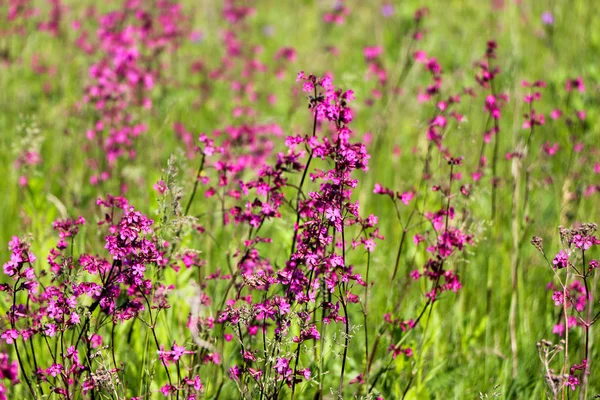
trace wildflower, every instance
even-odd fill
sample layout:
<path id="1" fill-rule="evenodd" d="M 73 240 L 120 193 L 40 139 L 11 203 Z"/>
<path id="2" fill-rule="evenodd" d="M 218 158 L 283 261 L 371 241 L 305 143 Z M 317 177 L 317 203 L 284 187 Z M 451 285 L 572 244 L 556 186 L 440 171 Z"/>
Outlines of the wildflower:
<path id="1" fill-rule="evenodd" d="M 186 384 L 192 387 L 197 391 L 200 391 L 204 389 L 204 386 L 199 376 L 197 375 L 193 378 L 189 378 L 186 380 Z"/>
<path id="2" fill-rule="evenodd" d="M 63 365 L 61 364 L 52 364 L 45 372 L 45 374 L 53 377 L 57 377 L 60 373 L 61 374 L 64 369 Z"/>
<path id="3" fill-rule="evenodd" d="M 558 306 L 562 306 L 564 299 L 563 292 L 557 291 L 555 291 L 552 296 L 552 298 L 555 302 L 555 305 Z"/>
<path id="4" fill-rule="evenodd" d="M 548 11 L 544 11 L 546 12 L 542 13 L 541 19 L 544 25 L 550 26 L 554 24 L 554 17 L 552 13 Z"/>
<path id="5" fill-rule="evenodd" d="M 381 7 L 381 14 L 385 17 L 391 17 L 394 13 L 394 7 L 392 4 L 386 3 Z"/>
<path id="6" fill-rule="evenodd" d="M 549 142 L 546 142 L 543 146 L 543 148 L 544 152 L 550 156 L 552 156 L 556 154 L 559 149 L 559 144 L 557 143 L 555 143 L 552 145 L 551 146 Z"/>
<path id="7" fill-rule="evenodd" d="M 377 194 L 388 195 L 393 198 L 394 197 L 394 193 L 392 190 L 385 188 L 378 183 L 375 183 L 373 191 L 374 194 Z"/>
<path id="8" fill-rule="evenodd" d="M 570 92 L 574 89 L 575 89 L 582 93 L 585 92 L 585 86 L 582 77 L 578 77 L 573 79 L 568 79 L 565 84 L 565 91 Z"/>
<path id="9" fill-rule="evenodd" d="M 567 267 L 569 262 L 569 257 L 567 253 L 563 250 L 561 250 L 555 257 L 552 262 L 555 267 L 555 268 L 560 269 Z"/>
<path id="10" fill-rule="evenodd" d="M 174 386 L 169 384 L 166 384 L 160 388 L 161 393 L 166 397 L 168 397 L 171 393 L 175 393 L 177 390 L 178 389 Z"/>
<path id="11" fill-rule="evenodd" d="M 414 197 L 414 193 L 412 192 L 405 192 L 400 195 L 399 196 L 399 197 L 403 204 L 408 205 L 410 202 Z"/>
<path id="12" fill-rule="evenodd" d="M 240 377 L 242 372 L 238 365 L 235 365 L 229 369 L 230 374 L 230 378 L 233 380 L 239 380 Z"/>
<path id="13" fill-rule="evenodd" d="M 564 324 L 555 324 L 553 328 L 553 329 L 552 333 L 557 335 L 562 336 L 564 332 L 565 328 Z"/>
<path id="14" fill-rule="evenodd" d="M 320 340 L 320 335 L 318 331 L 314 325 L 313 325 L 301 331 L 301 333 L 299 337 L 298 336 L 293 339 L 293 341 L 297 343 L 312 339 L 316 340 Z"/>
<path id="15" fill-rule="evenodd" d="M 16 360 L 10 361 L 9 356 L 5 353 L 0 353 L 0 378 L 8 379 L 13 386 L 19 383 L 18 375 L 19 371 L 19 365 Z"/>
<path id="16" fill-rule="evenodd" d="M 5 331 L 0 335 L 0 336 L 7 344 L 11 344 L 18 339 L 19 335 L 19 331 L 15 329 L 9 329 Z"/>
<path id="17" fill-rule="evenodd" d="M 597 243 L 598 243 L 598 239 L 594 236 L 584 236 L 580 234 L 575 234 L 573 237 L 573 242 L 577 248 L 584 249 L 582 250 L 587 250 L 593 245 Z"/>
<path id="18" fill-rule="evenodd" d="M 93 334 L 90 339 L 90 342 L 92 346 L 92 348 L 97 348 L 101 346 L 102 346 L 103 340 L 102 336 L 101 336 L 97 334 Z"/>
<path id="19" fill-rule="evenodd" d="M 153 185 L 153 187 L 159 194 L 163 194 L 166 192 L 167 188 L 165 183 L 161 180 L 158 181 L 158 182 Z"/>
<path id="20" fill-rule="evenodd" d="M 580 384 L 579 379 L 576 377 L 572 375 L 569 375 L 566 384 L 566 386 L 568 386 L 574 391 Z"/>
<path id="21" fill-rule="evenodd" d="M 80 323 L 80 318 L 79 316 L 76 312 L 72 312 L 69 319 L 69 323 L 72 325 L 76 325 Z"/>

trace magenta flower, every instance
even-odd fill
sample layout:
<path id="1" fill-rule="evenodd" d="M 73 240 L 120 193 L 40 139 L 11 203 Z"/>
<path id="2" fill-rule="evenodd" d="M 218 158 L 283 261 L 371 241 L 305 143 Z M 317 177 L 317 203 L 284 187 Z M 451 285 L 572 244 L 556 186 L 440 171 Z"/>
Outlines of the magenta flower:
<path id="1" fill-rule="evenodd" d="M 368 61 L 371 61 L 380 56 L 383 52 L 383 48 L 380 46 L 376 46 L 372 47 L 365 47 L 363 51 L 365 59 Z"/>
<path id="2" fill-rule="evenodd" d="M 385 17 L 391 17 L 394 13 L 394 7 L 392 4 L 386 3 L 381 7 L 381 14 Z"/>
<path id="3" fill-rule="evenodd" d="M 19 373 L 19 365 L 16 360 L 10 361 L 9 356 L 5 353 L 0 353 L 0 379 L 8 379 L 13 386 L 19 383 L 18 375 Z"/>
<path id="4" fill-rule="evenodd" d="M 566 385 L 570 387 L 572 391 L 576 390 L 580 383 L 578 378 L 572 375 L 569 375 L 567 380 Z"/>
<path id="5" fill-rule="evenodd" d="M 585 86 L 582 77 L 578 77 L 576 78 L 567 80 L 565 86 L 565 91 L 570 92 L 575 89 L 582 93 L 585 92 Z"/>
<path id="6" fill-rule="evenodd" d="M 554 18 L 553 14 L 548 11 L 546 11 L 542 14 L 541 19 L 544 25 L 546 25 L 550 26 L 554 24 Z"/>
<path id="7" fill-rule="evenodd" d="M 19 335 L 19 331 L 15 329 L 8 329 L 3 332 L 0 336 L 7 344 L 11 344 L 18 339 Z"/>
<path id="8" fill-rule="evenodd" d="M 197 375 L 193 378 L 189 378 L 186 380 L 186 384 L 194 388 L 194 390 L 198 391 L 198 392 L 203 390 L 204 388 L 204 386 L 199 376 Z"/>
<path id="9" fill-rule="evenodd" d="M 403 192 L 399 197 L 403 204 L 408 205 L 410 202 L 414 197 L 414 193 L 412 192 Z"/>
<path id="10" fill-rule="evenodd" d="M 555 324 L 553 328 L 553 329 L 552 333 L 557 335 L 561 336 L 564 334 L 565 328 L 564 324 Z"/>
<path id="11" fill-rule="evenodd" d="M 555 291 L 552 296 L 552 300 L 554 300 L 556 306 L 562 306 L 564 301 L 564 297 L 563 292 L 557 291 Z"/>
<path id="12" fill-rule="evenodd" d="M 587 250 L 592 246 L 596 244 L 600 243 L 600 241 L 594 236 L 584 236 L 580 234 L 576 234 L 573 238 L 573 242 L 577 248 L 584 249 L 582 250 Z"/>
<path id="13" fill-rule="evenodd" d="M 177 390 L 178 389 L 174 386 L 169 384 L 166 384 L 160 388 L 160 392 L 166 397 L 167 397 L 171 394 L 176 392 Z"/>
<path id="14" fill-rule="evenodd" d="M 567 267 L 569 262 L 569 257 L 567 253 L 563 250 L 561 250 L 555 257 L 552 262 L 555 267 L 555 268 L 560 269 Z"/>
<path id="15" fill-rule="evenodd" d="M 550 156 L 553 156 L 558 152 L 559 148 L 559 144 L 557 143 L 555 143 L 551 145 L 549 144 L 551 143 L 547 142 L 543 145 L 543 148 L 544 152 Z"/>

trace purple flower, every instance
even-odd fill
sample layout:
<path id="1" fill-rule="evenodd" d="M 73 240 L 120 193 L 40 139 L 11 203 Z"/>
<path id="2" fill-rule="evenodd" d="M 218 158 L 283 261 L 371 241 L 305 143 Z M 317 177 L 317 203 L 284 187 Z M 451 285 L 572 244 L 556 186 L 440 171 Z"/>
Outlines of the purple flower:
<path id="1" fill-rule="evenodd" d="M 567 253 L 563 250 L 561 250 L 555 257 L 553 260 L 553 265 L 555 265 L 555 268 L 559 269 L 567 267 L 568 265 L 569 258 Z"/>
<path id="2" fill-rule="evenodd" d="M 557 335 L 562 336 L 564 332 L 565 328 L 564 324 L 560 323 L 554 325 L 552 333 Z"/>
<path id="3" fill-rule="evenodd" d="M 11 363 L 8 356 L 6 353 L 0 353 L 0 378 L 9 379 L 14 386 L 19 382 L 18 376 L 19 368 L 18 362 L 14 359 Z"/>
<path id="4" fill-rule="evenodd" d="M 2 333 L 0 336 L 7 344 L 12 344 L 19 337 L 19 333 L 17 330 L 13 329 L 9 329 Z"/>
<path id="5" fill-rule="evenodd" d="M 177 390 L 178 389 L 174 386 L 169 384 L 165 384 L 164 386 L 160 388 L 161 393 L 165 396 L 167 397 L 172 393 L 176 392 Z"/>
<path id="6" fill-rule="evenodd" d="M 552 296 L 552 298 L 554 301 L 556 306 L 558 306 L 562 305 L 564 301 L 564 297 L 563 292 L 557 291 L 555 291 Z"/>
<path id="7" fill-rule="evenodd" d="M 387 17 L 391 17 L 394 13 L 394 7 L 392 4 L 386 3 L 382 6 L 381 11 L 382 15 L 387 18 Z"/>
<path id="8" fill-rule="evenodd" d="M 541 17 L 542 23 L 545 25 L 553 25 L 555 21 L 554 22 L 554 17 L 552 13 L 548 11 L 547 11 L 543 13 Z"/>
<path id="9" fill-rule="evenodd" d="M 576 377 L 570 374 L 566 383 L 567 386 L 570 386 L 571 390 L 576 390 L 577 386 L 581 385 L 580 384 L 579 379 Z"/>
<path id="10" fill-rule="evenodd" d="M 573 239 L 573 243 L 574 243 L 576 247 L 584 250 L 588 250 L 592 245 L 596 244 L 597 240 L 595 236 L 584 236 L 580 234 L 576 234 Z"/>

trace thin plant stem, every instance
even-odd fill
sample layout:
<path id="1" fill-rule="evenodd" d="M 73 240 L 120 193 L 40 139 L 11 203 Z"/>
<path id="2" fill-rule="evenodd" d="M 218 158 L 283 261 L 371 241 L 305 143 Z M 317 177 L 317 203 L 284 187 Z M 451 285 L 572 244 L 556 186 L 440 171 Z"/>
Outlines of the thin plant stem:
<path id="1" fill-rule="evenodd" d="M 363 311 L 364 319 L 365 345 L 365 369 L 364 373 L 365 377 L 365 382 L 369 382 L 369 370 L 368 366 L 369 360 L 369 354 L 368 315 L 368 308 L 369 286 L 369 274 L 371 254 L 370 251 L 367 254 L 366 279 L 365 294 L 364 307 Z"/>

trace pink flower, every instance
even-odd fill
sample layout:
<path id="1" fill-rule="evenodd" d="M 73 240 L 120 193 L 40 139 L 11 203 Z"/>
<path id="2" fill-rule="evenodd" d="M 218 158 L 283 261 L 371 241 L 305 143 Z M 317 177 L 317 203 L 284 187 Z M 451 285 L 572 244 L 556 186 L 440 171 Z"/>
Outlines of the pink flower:
<path id="1" fill-rule="evenodd" d="M 53 377 L 57 377 L 64 369 L 63 365 L 59 364 L 52 364 L 46 371 L 46 375 L 49 375 Z"/>
<path id="2" fill-rule="evenodd" d="M 90 339 L 90 340 L 92 347 L 93 348 L 97 348 L 101 346 L 102 346 L 103 339 L 102 336 L 101 336 L 97 334 L 93 334 Z"/>
<path id="3" fill-rule="evenodd" d="M 575 89 L 582 93 L 585 92 L 585 87 L 582 77 L 578 77 L 574 79 L 568 79 L 565 85 L 565 88 L 567 92 L 571 92 L 574 88 Z"/>
<path id="4" fill-rule="evenodd" d="M 165 183 L 161 180 L 158 181 L 158 182 L 153 185 L 153 187 L 159 194 L 163 194 L 166 192 L 167 188 Z"/>
<path id="5" fill-rule="evenodd" d="M 365 47 L 363 51 L 365 57 L 367 61 L 371 61 L 379 56 L 383 53 L 383 48 L 380 46 L 376 46 L 372 47 Z"/>
<path id="6" fill-rule="evenodd" d="M 559 269 L 564 268 L 568 266 L 569 258 L 568 254 L 563 250 L 561 250 L 555 257 L 553 260 L 553 265 L 554 263 L 555 268 Z"/>
<path id="7" fill-rule="evenodd" d="M 75 312 L 72 312 L 70 316 L 69 323 L 73 325 L 79 324 L 80 323 L 80 319 L 79 315 Z"/>
<path id="8" fill-rule="evenodd" d="M 554 325 L 552 333 L 557 335 L 561 336 L 564 334 L 565 328 L 564 324 L 559 324 L 561 323 Z"/>
<path id="9" fill-rule="evenodd" d="M 579 386 L 580 383 L 578 378 L 572 375 L 569 375 L 566 385 L 570 387 L 572 391 L 576 390 L 577 386 Z"/>
<path id="10" fill-rule="evenodd" d="M 403 204 L 408 205 L 410 202 L 414 197 L 414 193 L 412 192 L 403 192 L 399 197 Z"/>
<path id="11" fill-rule="evenodd" d="M 573 238 L 573 242 L 577 248 L 583 249 L 584 250 L 588 250 L 590 247 L 598 242 L 598 239 L 594 236 L 583 236 L 579 234 L 575 234 Z"/>
<path id="12" fill-rule="evenodd" d="M 0 336 L 7 344 L 11 344 L 18 339 L 19 335 L 19 331 L 15 329 L 10 329 L 5 331 L 0 335 Z"/>
<path id="13" fill-rule="evenodd" d="M 166 397 L 168 397 L 171 393 L 175 393 L 177 390 L 175 386 L 168 384 L 166 384 L 160 388 L 161 393 Z"/>
<path id="14" fill-rule="evenodd" d="M 424 51 L 420 50 L 419 50 L 414 53 L 413 57 L 417 63 L 421 63 L 423 64 L 427 63 L 427 55 Z"/>
<path id="15" fill-rule="evenodd" d="M 192 379 L 188 379 L 186 380 L 186 384 L 193 387 L 196 391 L 200 391 L 204 389 L 204 387 L 199 376 L 197 375 Z"/>
<path id="16" fill-rule="evenodd" d="M 549 142 L 546 142 L 543 146 L 543 148 L 544 152 L 550 156 L 552 156 L 556 154 L 559 148 L 559 144 L 557 143 L 555 143 L 552 145 L 551 146 Z"/>
<path id="17" fill-rule="evenodd" d="M 552 298 L 555 302 L 555 305 L 558 306 L 562 306 L 564 299 L 563 292 L 557 291 L 555 291 L 552 296 Z"/>

